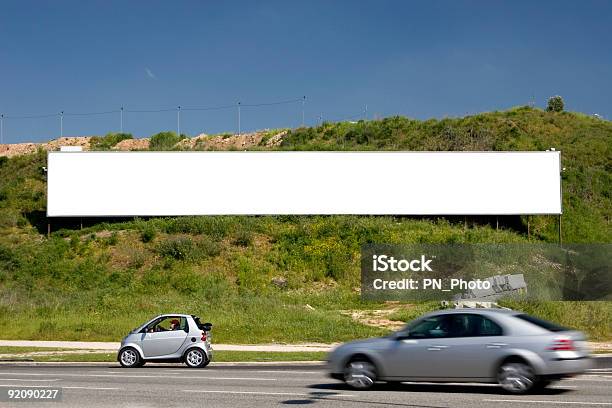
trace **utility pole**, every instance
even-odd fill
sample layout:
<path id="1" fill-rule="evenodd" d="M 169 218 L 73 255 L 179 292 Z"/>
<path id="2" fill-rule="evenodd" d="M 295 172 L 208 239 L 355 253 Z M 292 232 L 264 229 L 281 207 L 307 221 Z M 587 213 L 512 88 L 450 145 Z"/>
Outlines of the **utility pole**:
<path id="1" fill-rule="evenodd" d="M 241 102 L 239 102 L 237 103 L 238 117 L 238 136 L 242 135 L 241 134 Z"/>
<path id="2" fill-rule="evenodd" d="M 368 107 L 367 103 L 365 106 L 364 113 L 364 120 L 367 120 Z"/>
<path id="3" fill-rule="evenodd" d="M 0 114 L 0 144 L 3 144 L 3 130 L 4 114 Z"/>
<path id="4" fill-rule="evenodd" d="M 301 126 L 304 127 L 305 127 L 305 106 L 306 96 L 303 96 L 302 103 L 302 122 Z"/>
<path id="5" fill-rule="evenodd" d="M 123 118 L 124 108 L 125 107 L 121 106 L 120 111 L 120 133 L 123 133 Z"/>
<path id="6" fill-rule="evenodd" d="M 177 134 L 180 138 L 181 133 L 180 132 L 180 118 L 181 108 L 180 104 L 177 108 Z"/>
<path id="7" fill-rule="evenodd" d="M 64 111 L 61 111 L 60 114 L 60 137 L 63 137 L 63 123 Z"/>

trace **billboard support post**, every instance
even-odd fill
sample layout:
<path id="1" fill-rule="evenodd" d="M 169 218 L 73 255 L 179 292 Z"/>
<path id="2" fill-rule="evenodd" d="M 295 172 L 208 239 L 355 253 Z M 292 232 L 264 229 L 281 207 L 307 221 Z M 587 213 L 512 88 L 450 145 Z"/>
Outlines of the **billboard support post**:
<path id="1" fill-rule="evenodd" d="M 530 217 L 531 216 L 527 215 L 527 227 L 528 237 L 528 241 L 530 241 Z"/>

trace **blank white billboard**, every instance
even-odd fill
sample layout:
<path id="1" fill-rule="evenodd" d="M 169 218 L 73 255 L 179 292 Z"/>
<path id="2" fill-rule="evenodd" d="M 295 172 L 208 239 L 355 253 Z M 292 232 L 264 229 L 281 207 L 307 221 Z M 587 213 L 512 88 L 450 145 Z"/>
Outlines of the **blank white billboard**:
<path id="1" fill-rule="evenodd" d="M 275 214 L 349 214 L 446 215 L 561 214 L 560 152 L 50 152 L 48 158 L 48 216 L 158 216 L 243 214 L 252 215 Z"/>

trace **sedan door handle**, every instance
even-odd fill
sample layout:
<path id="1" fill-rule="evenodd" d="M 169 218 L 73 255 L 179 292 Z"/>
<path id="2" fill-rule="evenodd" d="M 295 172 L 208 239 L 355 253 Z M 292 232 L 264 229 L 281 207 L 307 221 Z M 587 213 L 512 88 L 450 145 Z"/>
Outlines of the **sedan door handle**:
<path id="1" fill-rule="evenodd" d="M 440 351 L 444 349 L 448 348 L 448 346 L 442 345 L 432 345 L 427 348 L 428 351 Z"/>
<path id="2" fill-rule="evenodd" d="M 509 344 L 503 343 L 490 343 L 486 345 L 486 348 L 493 349 L 498 349 L 508 345 Z"/>

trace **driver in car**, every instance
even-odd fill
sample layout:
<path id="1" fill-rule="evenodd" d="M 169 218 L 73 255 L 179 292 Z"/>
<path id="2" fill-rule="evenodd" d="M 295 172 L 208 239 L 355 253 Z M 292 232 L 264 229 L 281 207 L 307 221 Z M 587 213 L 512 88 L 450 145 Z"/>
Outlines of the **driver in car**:
<path id="1" fill-rule="evenodd" d="M 170 330 L 173 331 L 177 330 L 179 329 L 180 323 L 178 319 L 174 319 L 171 321 Z"/>

